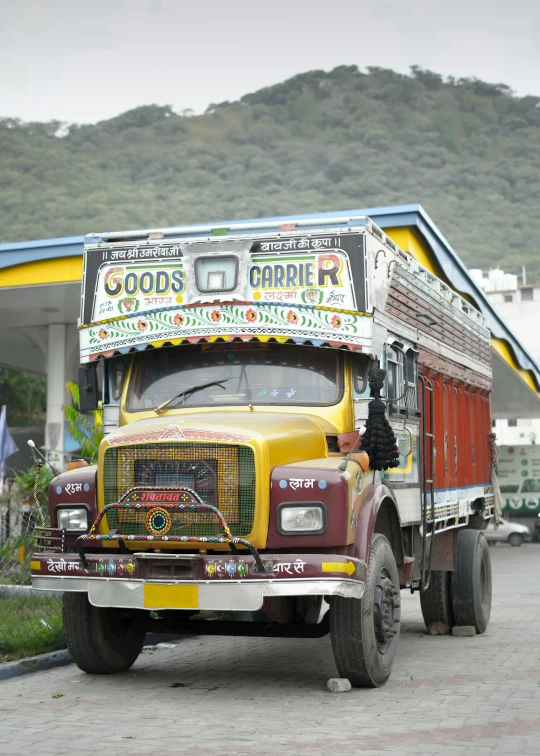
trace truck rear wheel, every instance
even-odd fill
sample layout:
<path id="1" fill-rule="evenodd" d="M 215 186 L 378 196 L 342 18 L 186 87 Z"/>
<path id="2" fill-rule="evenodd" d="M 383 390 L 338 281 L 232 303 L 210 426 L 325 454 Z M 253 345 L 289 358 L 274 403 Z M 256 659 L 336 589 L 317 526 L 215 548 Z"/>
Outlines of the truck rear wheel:
<path id="1" fill-rule="evenodd" d="M 420 597 L 421 609 L 425 624 L 427 628 L 434 623 L 442 623 L 451 629 L 454 624 L 451 589 L 451 577 L 452 573 L 446 571 L 432 570 L 430 574 L 429 585 L 426 591 L 420 591 Z"/>
<path id="2" fill-rule="evenodd" d="M 399 578 L 395 559 L 388 541 L 383 535 L 377 534 L 373 539 L 364 592 L 362 599 L 333 597 L 330 609 L 330 634 L 335 661 L 340 676 L 347 678 L 354 687 L 377 687 L 385 683 L 389 676 L 398 646 L 400 626 L 400 601 Z"/>
<path id="3" fill-rule="evenodd" d="M 482 633 L 486 630 L 490 617 L 492 594 L 492 581 L 490 555 L 488 545 L 484 534 L 477 530 L 462 530 L 457 535 L 456 558 L 456 568 L 453 574 L 453 608 L 456 625 L 467 625 L 476 627 L 477 633 Z"/>
<path id="4" fill-rule="evenodd" d="M 97 674 L 113 674 L 123 672 L 130 668 L 141 652 L 146 632 L 143 618 L 140 612 L 135 611 L 110 608 L 98 608 L 90 604 L 86 593 L 72 593 L 66 592 L 63 596 L 63 626 L 68 649 L 73 660 L 82 671 Z"/>

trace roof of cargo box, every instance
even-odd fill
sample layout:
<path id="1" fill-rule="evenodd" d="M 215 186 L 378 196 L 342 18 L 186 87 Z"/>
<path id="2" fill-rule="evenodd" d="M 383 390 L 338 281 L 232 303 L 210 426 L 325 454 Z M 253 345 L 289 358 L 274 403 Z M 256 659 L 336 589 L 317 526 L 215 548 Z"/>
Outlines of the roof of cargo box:
<path id="1" fill-rule="evenodd" d="M 335 219 L 370 217 L 394 241 L 423 265 L 444 279 L 456 290 L 474 303 L 486 318 L 491 331 L 494 354 L 494 407 L 497 403 L 499 391 L 506 394 L 504 416 L 532 417 L 540 415 L 537 403 L 540 396 L 540 369 L 469 274 L 467 269 L 449 243 L 420 205 L 409 205 L 359 209 L 220 222 L 203 226 L 230 234 L 249 234 L 249 228 L 265 223 L 265 231 L 277 230 L 285 222 L 302 221 L 303 230 L 310 230 L 309 220 L 317 221 L 312 228 L 322 228 L 321 220 L 326 219 L 335 227 Z M 27 327 L 46 325 L 51 318 L 58 318 L 55 312 L 49 315 L 44 303 L 63 301 L 65 323 L 75 322 L 78 316 L 84 237 L 71 237 L 0 245 L 0 288 L 4 304 L 11 314 L 10 322 L 16 323 L 19 310 Z M 158 228 L 165 236 L 180 234 L 186 238 L 201 236 L 201 226 L 189 225 L 180 229 Z M 9 336 L 10 326 L 6 326 L 0 338 L 0 348 L 5 355 L 12 354 L 15 335 Z M 509 398 L 515 389 L 525 384 L 532 390 L 515 399 L 515 408 L 510 413 Z M 122 232 L 122 236 L 132 237 L 149 233 L 145 230 Z M 92 239 L 118 237 L 120 233 L 97 235 Z M 352 221 L 350 225 L 364 225 L 360 221 Z M 88 243 L 93 237 L 86 237 Z"/>
<path id="2" fill-rule="evenodd" d="M 274 226 L 276 233 L 283 224 L 300 221 L 304 231 L 324 228 L 323 220 L 327 219 L 330 226 L 336 227 L 336 221 L 343 220 L 343 226 L 364 226 L 366 216 L 387 233 L 390 238 L 427 268 L 447 282 L 457 291 L 472 301 L 485 317 L 492 334 L 492 347 L 498 358 L 512 368 L 538 397 L 533 397 L 535 405 L 540 395 L 540 369 L 526 349 L 510 330 L 481 289 L 470 275 L 468 270 L 450 244 L 420 204 L 410 205 L 355 209 L 306 214 L 284 215 L 272 217 L 225 221 L 209 224 L 155 229 L 167 236 L 189 239 L 217 232 L 230 235 L 248 235 L 255 230 L 269 233 Z M 96 234 L 95 242 L 100 238 L 110 240 L 124 238 L 146 237 L 150 230 Z M 308 224 L 310 220 L 314 221 L 313 227 Z"/>

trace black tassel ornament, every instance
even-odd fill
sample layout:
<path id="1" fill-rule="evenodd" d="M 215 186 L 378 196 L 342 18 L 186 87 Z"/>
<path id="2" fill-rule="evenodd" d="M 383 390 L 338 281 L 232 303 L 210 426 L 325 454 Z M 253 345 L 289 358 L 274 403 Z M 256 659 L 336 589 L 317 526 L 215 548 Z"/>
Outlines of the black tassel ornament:
<path id="1" fill-rule="evenodd" d="M 373 371 L 369 378 L 370 394 L 373 398 L 368 405 L 368 418 L 366 422 L 366 429 L 362 439 L 361 449 L 367 453 L 369 457 L 371 469 L 379 471 L 397 467 L 399 463 L 399 453 L 396 438 L 386 416 L 386 406 L 379 396 L 384 384 L 386 371 L 378 369 Z"/>

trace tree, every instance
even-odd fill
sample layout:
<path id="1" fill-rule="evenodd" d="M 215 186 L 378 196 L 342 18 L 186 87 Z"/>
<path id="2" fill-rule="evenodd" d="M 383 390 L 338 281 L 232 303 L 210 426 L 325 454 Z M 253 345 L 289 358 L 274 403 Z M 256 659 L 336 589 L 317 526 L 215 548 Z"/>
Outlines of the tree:
<path id="1" fill-rule="evenodd" d="M 103 437 L 102 414 L 102 410 L 100 409 L 87 413 L 80 412 L 80 400 L 79 387 L 76 383 L 68 382 L 66 388 L 71 397 L 72 405 L 64 405 L 65 414 L 69 425 L 69 429 L 74 439 L 80 444 L 82 457 L 89 458 L 92 463 L 96 462 L 100 443 Z"/>
<path id="2" fill-rule="evenodd" d="M 44 377 L 7 368 L 0 368 L 0 405 L 7 405 L 7 422 L 11 427 L 36 425 L 45 423 L 46 399 L 46 381 Z"/>
<path id="3" fill-rule="evenodd" d="M 74 125 L 59 139 L 57 120 L 46 124 L 26 123 L 14 118 L 0 119 L 0 242 L 84 234 L 94 230 L 170 226 L 221 220 L 417 202 L 424 206 L 467 264 L 482 267 L 526 265 L 531 282 L 540 281 L 540 259 L 533 240 L 540 238 L 540 98 L 515 96 L 504 84 L 489 84 L 474 78 L 447 78 L 416 65 L 409 76 L 377 66 L 362 72 L 354 66 L 340 66 L 332 71 L 314 70 L 246 95 L 236 102 L 221 102 L 202 115 L 175 114 L 170 106 L 146 105 L 93 125 Z M 506 233 L 492 233 L 499 228 L 512 229 Z"/>

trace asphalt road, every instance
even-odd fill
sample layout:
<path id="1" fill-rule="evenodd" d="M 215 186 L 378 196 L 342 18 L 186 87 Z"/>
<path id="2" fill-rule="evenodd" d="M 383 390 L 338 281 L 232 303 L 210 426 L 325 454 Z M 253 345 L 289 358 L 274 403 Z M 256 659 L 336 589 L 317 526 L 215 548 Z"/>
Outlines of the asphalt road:
<path id="1" fill-rule="evenodd" d="M 424 632 L 418 596 L 403 592 L 403 626 L 398 657 L 391 679 L 382 689 L 333 694 L 326 690 L 326 680 L 336 675 L 328 637 L 315 640 L 292 640 L 206 637 L 186 639 L 172 648 L 162 647 L 143 653 L 130 673 L 113 677 L 93 677 L 80 672 L 74 665 L 0 682 L 0 755 L 13 756 L 23 754 L 93 756 L 104 753 L 125 756 L 176 756 L 181 754 L 275 756 L 347 756 L 384 753 L 446 756 L 522 754 L 540 755 L 540 546 L 533 544 L 514 549 L 505 545 L 490 548 L 494 570 L 494 605 L 487 633 L 473 638 L 429 637 Z"/>

